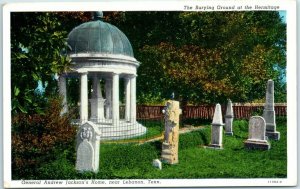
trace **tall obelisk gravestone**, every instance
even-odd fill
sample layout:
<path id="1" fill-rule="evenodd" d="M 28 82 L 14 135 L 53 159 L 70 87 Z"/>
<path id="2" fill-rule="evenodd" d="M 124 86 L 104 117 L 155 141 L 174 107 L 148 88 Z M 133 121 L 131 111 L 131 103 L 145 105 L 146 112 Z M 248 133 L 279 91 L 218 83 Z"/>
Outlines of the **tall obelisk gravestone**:
<path id="1" fill-rule="evenodd" d="M 178 163 L 178 152 L 179 132 L 179 116 L 182 112 L 179 106 L 179 101 L 170 100 L 166 102 L 168 103 L 163 111 L 165 115 L 165 128 L 164 141 L 162 144 L 162 150 L 161 157 L 162 161 L 163 161 L 170 164 L 174 164 Z"/>
<path id="2" fill-rule="evenodd" d="M 280 138 L 280 134 L 277 130 L 276 132 L 276 127 L 274 103 L 274 81 L 272 80 L 268 80 L 266 94 L 266 102 L 264 107 L 263 116 L 266 122 L 266 135 L 268 138 L 269 139 L 279 140 Z"/>
<path id="3" fill-rule="evenodd" d="M 219 149 L 223 149 L 223 143 L 222 145 L 223 135 L 223 123 L 222 116 L 221 105 L 219 104 L 217 104 L 215 108 L 214 116 L 213 117 L 213 121 L 211 127 L 211 142 L 207 148 Z"/>
<path id="4" fill-rule="evenodd" d="M 232 127 L 234 115 L 233 113 L 233 109 L 231 100 L 229 100 L 227 106 L 225 118 L 225 134 L 231 136 L 233 136 L 233 131 Z"/>

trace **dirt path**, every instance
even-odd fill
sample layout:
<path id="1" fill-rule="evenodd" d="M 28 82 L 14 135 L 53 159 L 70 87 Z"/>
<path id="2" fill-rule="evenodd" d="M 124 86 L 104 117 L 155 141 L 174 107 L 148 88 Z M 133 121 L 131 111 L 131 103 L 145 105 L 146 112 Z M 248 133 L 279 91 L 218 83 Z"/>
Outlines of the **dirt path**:
<path id="1" fill-rule="evenodd" d="M 188 125 L 183 128 L 180 128 L 179 133 L 180 134 L 187 133 L 197 130 L 205 128 L 205 126 L 199 126 L 195 127 L 191 125 Z M 152 138 L 150 139 L 142 142 L 142 143 L 151 142 L 159 140 L 161 140 L 165 137 L 162 135 L 154 138 Z"/>

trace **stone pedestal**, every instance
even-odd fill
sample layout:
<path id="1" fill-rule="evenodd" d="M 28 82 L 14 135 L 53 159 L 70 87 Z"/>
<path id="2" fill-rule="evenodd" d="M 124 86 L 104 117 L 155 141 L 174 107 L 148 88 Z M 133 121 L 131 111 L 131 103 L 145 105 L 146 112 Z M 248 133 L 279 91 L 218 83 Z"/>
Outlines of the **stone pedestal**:
<path id="1" fill-rule="evenodd" d="M 97 121 L 95 122 L 100 122 L 104 120 L 105 119 L 104 116 L 104 109 L 105 99 L 101 98 L 92 98 L 94 99 L 89 99 L 89 101 L 91 105 L 91 117 L 90 117 L 91 119 Z"/>
<path id="2" fill-rule="evenodd" d="M 270 150 L 270 145 L 267 141 L 265 137 L 265 132 L 266 124 L 264 118 L 260 116 L 254 116 L 250 118 L 249 125 L 249 135 L 248 139 L 244 142 L 245 148 L 250 149 Z"/>
<path id="3" fill-rule="evenodd" d="M 280 134 L 277 130 L 276 132 L 276 123 L 275 119 L 276 119 L 275 115 L 274 102 L 274 84 L 273 80 L 268 80 L 267 88 L 266 93 L 266 102 L 264 107 L 263 116 L 264 120 L 265 118 L 266 126 L 266 135 L 268 138 L 269 139 L 279 140 L 280 138 Z"/>
<path id="4" fill-rule="evenodd" d="M 76 163 L 76 168 L 79 172 L 92 171 L 96 173 L 99 169 L 100 141 L 100 135 L 101 135 L 100 131 L 95 124 L 89 121 L 88 121 L 81 125 L 77 134 L 77 143 L 76 150 L 77 154 Z"/>
<path id="5" fill-rule="evenodd" d="M 211 142 L 207 148 L 219 149 L 223 149 L 223 143 L 222 145 L 223 135 L 223 124 L 224 126 L 222 119 L 222 113 L 220 104 L 217 104 L 215 110 L 213 120 L 211 127 Z"/>
<path id="6" fill-rule="evenodd" d="M 227 106 L 225 118 L 225 135 L 233 136 L 233 131 L 232 127 L 234 115 L 233 113 L 233 109 L 231 100 L 229 100 Z"/>
<path id="7" fill-rule="evenodd" d="M 170 164 L 174 164 L 178 163 L 178 152 L 179 132 L 179 116 L 182 112 L 180 108 L 179 107 L 179 102 L 177 101 L 169 100 L 163 112 L 164 112 L 165 116 L 165 126 L 164 141 L 162 145 L 162 153 L 161 160 L 165 162 Z"/>

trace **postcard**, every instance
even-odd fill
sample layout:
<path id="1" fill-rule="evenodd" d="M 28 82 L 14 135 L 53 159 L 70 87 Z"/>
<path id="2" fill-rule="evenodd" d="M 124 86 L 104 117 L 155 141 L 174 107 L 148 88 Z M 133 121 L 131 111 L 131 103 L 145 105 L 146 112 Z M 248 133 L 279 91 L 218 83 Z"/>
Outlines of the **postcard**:
<path id="1" fill-rule="evenodd" d="M 8 3 L 3 6 L 3 134 L 4 188 L 147 187 L 230 187 L 297 186 L 297 109 L 296 82 L 297 78 L 296 55 L 296 0 L 277 1 L 273 0 L 259 1 L 133 1 L 115 1 L 104 2 L 64 2 Z"/>

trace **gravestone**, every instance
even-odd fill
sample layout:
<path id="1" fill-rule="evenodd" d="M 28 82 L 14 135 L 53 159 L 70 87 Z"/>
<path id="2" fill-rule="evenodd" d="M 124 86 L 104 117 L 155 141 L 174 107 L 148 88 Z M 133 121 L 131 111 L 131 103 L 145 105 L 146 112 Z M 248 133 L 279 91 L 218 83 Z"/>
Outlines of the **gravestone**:
<path id="1" fill-rule="evenodd" d="M 170 164 L 174 164 L 178 163 L 178 152 L 179 132 L 179 116 L 182 112 L 180 108 L 179 107 L 179 103 L 180 102 L 172 100 L 168 100 L 166 106 L 162 112 L 166 115 L 164 116 L 165 122 L 165 127 L 164 140 L 162 144 L 162 153 L 161 157 L 162 161 L 163 161 Z"/>
<path id="2" fill-rule="evenodd" d="M 280 138 L 280 134 L 277 130 L 276 132 L 276 123 L 275 119 L 276 119 L 275 115 L 274 102 L 274 84 L 273 80 L 268 80 L 266 94 L 266 102 L 264 107 L 263 116 L 264 120 L 265 118 L 266 126 L 266 136 L 270 139 L 279 140 Z"/>
<path id="3" fill-rule="evenodd" d="M 227 106 L 225 118 L 225 134 L 231 136 L 233 136 L 233 131 L 232 127 L 234 115 L 233 113 L 233 109 L 231 100 L 229 100 Z"/>
<path id="4" fill-rule="evenodd" d="M 76 150 L 77 154 L 76 163 L 76 168 L 79 172 L 83 172 L 88 171 L 98 172 L 99 168 L 100 138 L 100 131 L 97 126 L 93 123 L 89 121 L 87 121 L 79 127 L 79 130 L 77 134 L 77 143 Z"/>
<path id="5" fill-rule="evenodd" d="M 221 105 L 219 104 L 217 104 L 215 108 L 214 116 L 213 117 L 213 121 L 211 127 L 211 142 L 208 147 L 208 148 L 219 149 L 223 149 L 223 143 L 222 145 L 223 135 L 223 125 L 224 125 L 222 120 L 222 116 Z"/>
<path id="6" fill-rule="evenodd" d="M 161 170 L 162 170 L 162 162 L 158 159 L 154 159 L 152 163 L 153 166 Z"/>
<path id="7" fill-rule="evenodd" d="M 250 118 L 249 125 L 249 134 L 248 139 L 244 142 L 245 148 L 250 149 L 255 149 L 268 150 L 270 149 L 270 145 L 266 139 L 265 133 L 266 131 L 266 123 L 263 117 L 259 116 L 254 116 Z"/>

